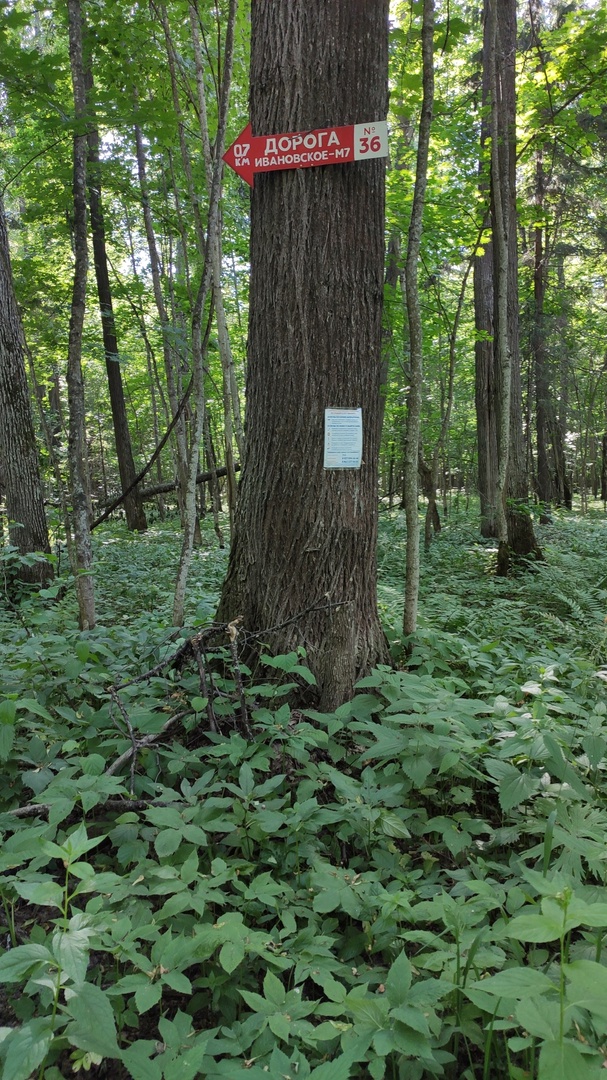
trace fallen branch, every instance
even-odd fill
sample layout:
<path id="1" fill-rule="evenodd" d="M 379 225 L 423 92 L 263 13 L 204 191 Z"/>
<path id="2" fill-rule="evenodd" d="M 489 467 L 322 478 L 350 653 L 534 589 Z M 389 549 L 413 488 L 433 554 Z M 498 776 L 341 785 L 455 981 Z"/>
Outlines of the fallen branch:
<path id="1" fill-rule="evenodd" d="M 144 810 L 150 807 L 182 806 L 182 803 L 173 803 L 159 800 L 125 799 L 109 799 L 94 806 L 87 811 L 87 817 L 94 817 L 96 810 L 128 811 L 139 810 Z M 53 804 L 45 803 L 30 804 L 3 812 L 18 818 L 27 818 L 39 815 L 48 816 Z"/>
<path id="2" fill-rule="evenodd" d="M 167 494 L 178 489 L 178 481 L 171 481 L 138 490 L 139 497 L 143 500 L 149 500 L 160 494 Z M 198 473 L 196 483 L 201 484 L 209 481 L 215 476 L 220 478 L 226 476 L 228 471 L 226 467 L 224 466 L 215 469 L 213 473 L 209 471 Z M 115 499 L 109 504 L 100 501 L 99 506 L 102 507 L 109 505 L 115 508 Z M 236 463 L 234 467 L 237 472 L 240 468 L 240 464 Z"/>

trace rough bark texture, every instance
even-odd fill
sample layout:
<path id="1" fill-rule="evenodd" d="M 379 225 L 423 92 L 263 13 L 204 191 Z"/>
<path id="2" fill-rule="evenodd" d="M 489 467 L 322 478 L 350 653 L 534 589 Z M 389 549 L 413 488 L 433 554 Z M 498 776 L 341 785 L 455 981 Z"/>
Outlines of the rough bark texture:
<path id="1" fill-rule="evenodd" d="M 3 203 L 0 195 L 0 459 L 9 528 L 9 539 L 22 555 L 36 551 L 50 553 L 39 467 L 38 455 L 26 375 L 22 328 L 13 286 L 8 233 Z M 42 561 L 31 567 L 22 567 L 20 577 L 25 580 L 44 581 L 53 576 L 52 564 Z"/>
<path id="2" fill-rule="evenodd" d="M 217 618 L 225 621 L 241 615 L 249 631 L 282 627 L 262 638 L 277 652 L 304 645 L 318 682 L 321 708 L 332 708 L 351 695 L 358 676 L 386 658 L 386 646 L 376 607 L 376 547 L 384 233 L 384 164 L 383 160 L 257 176 L 252 197 L 251 238 L 251 277 L 245 456 L 230 563 Z M 253 134 L 272 134 L 384 119 L 387 107 L 387 0 L 252 0 L 251 117 Z M 330 407 L 363 407 L 363 463 L 360 470 L 323 470 L 324 409 Z"/>

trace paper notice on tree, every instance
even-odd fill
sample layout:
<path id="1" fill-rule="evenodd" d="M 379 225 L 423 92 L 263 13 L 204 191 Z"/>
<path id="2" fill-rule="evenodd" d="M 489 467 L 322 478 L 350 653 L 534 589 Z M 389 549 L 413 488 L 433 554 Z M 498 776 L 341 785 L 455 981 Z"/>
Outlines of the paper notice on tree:
<path id="1" fill-rule="evenodd" d="M 362 408 L 350 409 L 329 408 L 325 410 L 325 424 L 324 469 L 357 469 L 361 468 L 363 435 L 362 426 Z"/>

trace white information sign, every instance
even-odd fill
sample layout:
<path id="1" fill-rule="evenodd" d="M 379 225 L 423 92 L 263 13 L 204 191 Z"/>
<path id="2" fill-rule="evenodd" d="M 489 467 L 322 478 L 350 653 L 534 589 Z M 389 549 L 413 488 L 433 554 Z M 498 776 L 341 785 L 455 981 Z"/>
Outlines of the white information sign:
<path id="1" fill-rule="evenodd" d="M 325 426 L 324 469 L 357 469 L 361 468 L 363 435 L 362 422 L 362 408 L 351 409 L 327 408 L 325 412 Z"/>

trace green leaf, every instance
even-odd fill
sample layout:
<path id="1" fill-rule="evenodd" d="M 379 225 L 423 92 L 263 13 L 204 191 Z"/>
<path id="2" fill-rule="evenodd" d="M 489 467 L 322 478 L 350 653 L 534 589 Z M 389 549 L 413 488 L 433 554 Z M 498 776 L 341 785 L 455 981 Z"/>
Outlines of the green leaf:
<path id="1" fill-rule="evenodd" d="M 7 762 L 14 744 L 15 734 L 15 728 L 13 724 L 6 722 L 0 722 L 0 762 Z"/>
<path id="2" fill-rule="evenodd" d="M 524 802 L 527 798 L 540 788 L 540 778 L 521 771 L 511 764 L 504 762 L 500 762 L 501 768 L 501 775 L 499 779 L 499 792 L 498 796 L 500 805 L 503 811 L 507 812 Z M 498 771 L 494 768 L 494 772 Z"/>
<path id="3" fill-rule="evenodd" d="M 267 1001 L 280 1009 L 286 1002 L 286 992 L 282 983 L 272 972 L 268 971 L 265 976 L 263 984 L 264 995 Z"/>
<path id="4" fill-rule="evenodd" d="M 598 1059 L 592 1060 L 583 1056 L 575 1045 L 566 1041 L 543 1042 L 540 1050 L 539 1061 L 538 1080 L 596 1080 Z"/>
<path id="5" fill-rule="evenodd" d="M 347 995 L 345 1003 L 346 1010 L 352 1015 L 355 1021 L 375 1027 L 382 1030 L 387 1022 L 389 1007 L 389 1003 L 383 998 L 362 997 L 354 991 Z"/>
<path id="6" fill-rule="evenodd" d="M 382 830 L 385 835 L 396 838 L 410 838 L 411 834 L 400 817 L 396 813 L 390 812 L 382 812 L 380 819 Z"/>
<path id="7" fill-rule="evenodd" d="M 324 1063 L 312 1070 L 309 1076 L 309 1080 L 349 1080 L 353 1061 L 350 1054 L 346 1054 Z"/>
<path id="8" fill-rule="evenodd" d="M 278 1012 L 268 1016 L 268 1025 L 271 1031 L 279 1038 L 288 1043 L 291 1032 L 291 1021 L 289 1017 L 283 1013 Z"/>
<path id="9" fill-rule="evenodd" d="M 181 844 L 182 838 L 181 832 L 174 829 L 165 829 L 158 833 L 154 841 L 154 847 L 159 858 L 167 857 L 175 853 Z"/>
<path id="10" fill-rule="evenodd" d="M 53 954 L 62 970 L 77 984 L 84 982 L 88 965 L 90 933 L 86 930 L 69 929 L 65 931 L 59 930 L 53 934 L 52 943 Z"/>
<path id="11" fill-rule="evenodd" d="M 74 1019 L 66 1026 L 65 1033 L 70 1044 L 83 1050 L 113 1058 L 121 1057 L 117 1042 L 114 1013 L 108 998 L 99 987 L 89 983 L 84 983 L 69 998 L 66 1005 L 66 1011 Z"/>
<path id="12" fill-rule="evenodd" d="M 550 1000 L 540 997 L 526 997 L 517 1003 L 515 1011 L 516 1018 L 525 1030 L 534 1037 L 550 1041 L 558 1038 L 560 1022 L 560 1004 L 558 1000 Z"/>
<path id="13" fill-rule="evenodd" d="M 556 989 L 554 983 L 544 974 L 536 969 L 519 967 L 508 969 L 473 983 L 471 987 L 499 997 L 519 999 L 548 992 Z"/>
<path id="14" fill-rule="evenodd" d="M 13 948 L 0 957 L 0 983 L 11 983 L 21 981 L 32 968 L 45 962 L 53 964 L 53 956 L 48 948 L 40 944 L 28 944 Z"/>
<path id="15" fill-rule="evenodd" d="M 605 1023 L 607 1019 L 607 969 L 601 964 L 588 960 L 578 960 L 564 966 L 568 982 L 566 997 L 567 1008 L 574 1006 L 582 1007 Z"/>
<path id="16" fill-rule="evenodd" d="M 8 1039 L 8 1048 L 2 1074 L 3 1080 L 28 1080 L 31 1076 L 45 1060 L 53 1040 L 52 1017 L 33 1018 L 11 1034 Z"/>
<path id="17" fill-rule="evenodd" d="M 245 952 L 244 942 L 240 940 L 226 942 L 222 947 L 219 954 L 219 962 L 224 971 L 230 974 L 237 968 L 244 958 Z"/>
<path id="18" fill-rule="evenodd" d="M 18 708 L 27 710 L 35 715 L 37 715 L 53 724 L 56 722 L 53 717 L 46 708 L 37 701 L 37 699 L 22 698 L 17 703 Z"/>
<path id="19" fill-rule="evenodd" d="M 16 702 L 12 699 L 7 698 L 0 701 L 0 725 L 14 725 L 16 713 Z"/>
<path id="20" fill-rule="evenodd" d="M 404 949 L 391 966 L 385 981 L 385 989 L 388 1000 L 393 1007 L 401 1005 L 406 1001 L 412 980 L 412 970 L 411 965 L 404 951 Z"/>
<path id="21" fill-rule="evenodd" d="M 148 1011 L 156 1005 L 162 999 L 162 984 L 159 982 L 152 982 L 151 980 L 145 984 L 138 987 L 135 992 L 135 1002 L 138 1012 L 142 1014 Z"/>
<path id="22" fill-rule="evenodd" d="M 103 843 L 105 839 L 104 835 L 89 838 L 85 827 L 82 822 L 78 827 L 69 834 L 61 846 L 68 862 L 74 862 L 87 852 Z"/>
<path id="23" fill-rule="evenodd" d="M 19 895 L 34 905 L 43 906 L 56 907 L 62 910 L 64 905 L 64 890 L 57 882 L 50 880 L 45 881 L 31 882 L 21 882 L 15 883 L 15 889 Z"/>
<path id="24" fill-rule="evenodd" d="M 162 1080 L 163 1075 L 161 1067 L 150 1057 L 157 1052 L 157 1043 L 152 1040 L 139 1040 L 121 1053 L 121 1058 L 130 1075 L 133 1080 Z"/>
<path id="25" fill-rule="evenodd" d="M 538 913 L 518 916 L 511 920 L 508 924 L 505 931 L 506 935 L 519 941 L 534 942 L 538 943 L 559 940 L 563 932 L 563 919 L 559 922 L 539 912 Z"/>
<path id="26" fill-rule="evenodd" d="M 253 792 L 255 786 L 255 781 L 253 772 L 248 762 L 244 762 L 240 768 L 239 777 L 239 786 L 246 798 Z"/>

